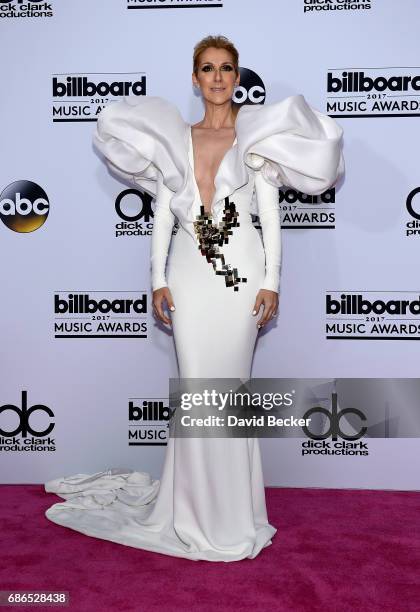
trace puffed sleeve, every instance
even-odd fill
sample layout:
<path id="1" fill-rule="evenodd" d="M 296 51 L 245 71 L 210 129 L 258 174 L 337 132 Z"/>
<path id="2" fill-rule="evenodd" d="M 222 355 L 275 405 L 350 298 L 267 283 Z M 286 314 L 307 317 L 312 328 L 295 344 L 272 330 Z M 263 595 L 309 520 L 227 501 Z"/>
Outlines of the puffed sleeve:
<path id="1" fill-rule="evenodd" d="M 167 257 L 171 240 L 175 216 L 172 212 L 169 205 L 173 193 L 164 185 L 160 172 L 157 179 L 157 192 L 155 200 L 155 206 L 153 228 L 152 232 L 150 257 L 151 265 L 151 282 L 153 291 L 162 287 L 167 286 L 166 271 L 166 267 Z"/>
<path id="2" fill-rule="evenodd" d="M 343 129 L 334 119 L 310 106 L 301 93 L 287 98 L 279 102 L 265 105 L 242 107 L 237 119 L 241 129 L 248 134 L 244 154 L 245 163 L 254 170 L 261 171 L 263 178 L 274 187 L 289 186 L 308 195 L 319 195 L 334 185 L 345 170 L 342 148 Z"/>
<path id="3" fill-rule="evenodd" d="M 176 106 L 167 100 L 158 96 L 126 96 L 120 100 L 108 104 L 99 113 L 93 137 L 94 146 L 104 155 L 105 161 L 112 172 L 124 179 L 136 184 L 141 190 L 155 198 L 157 191 L 157 182 L 159 171 L 162 175 L 164 184 L 174 192 L 182 185 L 184 172 L 183 165 L 184 161 L 180 153 L 185 136 L 185 123 Z"/>
<path id="4" fill-rule="evenodd" d="M 153 162 L 155 147 L 153 135 L 149 129 L 144 130 L 139 123 L 147 112 L 146 100 L 138 100 L 136 106 L 127 98 L 111 103 L 104 107 L 98 116 L 95 130 L 93 134 L 93 143 L 104 156 L 106 163 L 111 171 L 119 177 L 132 183 L 138 184 L 143 190 L 153 197 L 156 195 L 158 170 Z"/>

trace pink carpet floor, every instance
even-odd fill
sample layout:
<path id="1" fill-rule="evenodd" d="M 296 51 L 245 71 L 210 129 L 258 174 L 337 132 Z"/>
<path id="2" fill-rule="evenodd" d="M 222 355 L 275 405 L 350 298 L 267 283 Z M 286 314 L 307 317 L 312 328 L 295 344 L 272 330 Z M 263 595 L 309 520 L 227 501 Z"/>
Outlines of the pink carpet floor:
<path id="1" fill-rule="evenodd" d="M 277 488 L 266 488 L 268 513 L 271 523 L 279 529 L 271 544 L 255 559 L 229 563 L 195 562 L 136 549 L 89 537 L 52 523 L 44 515 L 45 509 L 61 499 L 45 492 L 41 485 L 1 485 L 0 491 L 1 556 L 0 567 L 0 590 L 65 590 L 70 592 L 70 606 L 53 608 L 76 611 L 215 611 L 360 612 L 420 612 L 420 492 L 406 492 Z M 23 610 L 52 610 L 51 606 L 18 606 Z"/>

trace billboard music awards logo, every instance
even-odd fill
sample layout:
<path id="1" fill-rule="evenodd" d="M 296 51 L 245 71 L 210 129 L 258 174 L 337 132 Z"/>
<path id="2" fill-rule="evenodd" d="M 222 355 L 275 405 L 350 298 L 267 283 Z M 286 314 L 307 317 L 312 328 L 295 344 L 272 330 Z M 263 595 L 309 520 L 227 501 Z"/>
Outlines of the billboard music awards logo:
<path id="1" fill-rule="evenodd" d="M 314 13 L 318 13 L 335 11 L 346 12 L 351 12 L 363 10 L 368 10 L 372 8 L 373 0 L 303 0 L 303 10 L 305 14 Z"/>
<path id="2" fill-rule="evenodd" d="M 320 229 L 335 229 L 335 186 L 318 195 L 308 195 L 290 188 L 281 188 L 279 191 L 279 199 L 282 223 L 282 228 L 293 229 L 305 228 Z"/>
<path id="3" fill-rule="evenodd" d="M 76 291 L 66 292 L 54 293 L 54 337 L 62 339 L 71 338 L 147 338 L 148 295 L 146 291 Z"/>
<path id="4" fill-rule="evenodd" d="M 325 307 L 326 311 L 326 319 L 325 328 L 327 340 L 420 340 L 420 291 L 367 291 L 330 291 L 326 293 Z"/>
<path id="5" fill-rule="evenodd" d="M 40 228 L 46 222 L 49 212 L 49 202 L 48 197 L 44 190 L 37 184 L 31 181 L 25 180 L 19 180 L 8 185 L 0 194 L 0 217 L 4 225 L 11 230 L 20 233 L 30 233 Z"/>
<path id="6" fill-rule="evenodd" d="M 173 412 L 169 407 L 166 398 L 130 398 L 128 407 L 129 421 L 129 430 L 128 434 L 129 446 L 166 446 L 169 435 L 169 420 Z"/>
<path id="7" fill-rule="evenodd" d="M 98 115 L 104 106 L 111 102 L 124 96 L 139 95 L 146 95 L 146 74 L 139 72 L 134 73 L 101 73 L 92 75 L 80 73 L 55 74 L 52 78 L 52 116 L 53 122 L 75 122 L 96 121 Z"/>
<path id="8" fill-rule="evenodd" d="M 279 189 L 279 198 L 281 225 L 281 229 L 335 229 L 335 187 L 330 188 L 323 193 L 317 196 L 305 194 L 292 188 L 283 187 Z M 251 219 L 254 226 L 258 231 L 262 231 L 258 215 L 251 213 Z"/>
<path id="9" fill-rule="evenodd" d="M 303 426 L 302 429 L 308 440 L 301 443 L 301 452 L 303 456 L 326 455 L 359 456 L 365 456 L 369 454 L 367 442 L 360 440 L 366 433 L 366 415 L 360 410 L 351 406 L 339 410 L 337 393 L 332 393 L 330 407 L 318 406 L 311 407 L 304 413 L 303 418 L 310 419 L 310 427 Z M 352 429 L 351 433 L 345 430 Z"/>
<path id="10" fill-rule="evenodd" d="M 0 0 L 0 18 L 32 18 L 53 17 L 53 2 L 40 2 L 37 0 Z"/>
<path id="11" fill-rule="evenodd" d="M 51 420 L 54 416 L 53 411 L 48 406 L 41 404 L 35 404 L 28 406 L 28 393 L 25 389 L 21 394 L 21 398 L 20 405 L 16 404 L 6 404 L 0 405 L 0 452 L 14 452 L 27 451 L 43 452 L 56 450 L 55 439 L 49 436 L 55 426 L 55 422 Z"/>
<path id="12" fill-rule="evenodd" d="M 407 67 L 399 67 L 373 68 L 365 68 L 329 69 L 327 76 L 327 112 L 332 117 L 416 117 L 420 116 L 420 74 L 412 71 L 418 69 Z"/>

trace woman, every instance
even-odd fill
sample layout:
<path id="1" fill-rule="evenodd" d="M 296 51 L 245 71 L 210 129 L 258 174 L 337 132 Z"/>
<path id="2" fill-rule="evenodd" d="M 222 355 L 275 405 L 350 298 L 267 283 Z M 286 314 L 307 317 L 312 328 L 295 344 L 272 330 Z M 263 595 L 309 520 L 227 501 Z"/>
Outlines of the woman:
<path id="1" fill-rule="evenodd" d="M 170 102 L 158 97 L 130 97 L 107 106 L 99 115 L 94 141 L 116 174 L 132 181 L 155 198 L 154 226 L 151 244 L 151 265 L 154 314 L 159 321 L 172 326 L 180 378 L 250 378 L 253 352 L 258 331 L 277 313 L 281 251 L 278 187 L 286 184 L 308 194 L 320 194 L 335 183 L 345 169 L 341 149 L 342 129 L 329 117 L 311 108 L 301 94 L 270 105 L 241 107 L 236 114 L 232 102 L 233 88 L 239 84 L 238 53 L 232 43 L 222 36 L 209 36 L 195 46 L 192 81 L 201 92 L 205 107 L 204 119 L 191 127 Z M 267 519 L 259 445 L 257 438 L 169 438 L 161 481 L 152 481 L 147 473 L 115 469 L 91 475 L 81 474 L 48 482 L 44 487 L 68 500 L 47 509 L 46 516 L 54 522 L 93 536 L 148 550 L 195 560 L 230 561 L 256 557 L 277 531 Z M 259 215 L 263 241 L 252 222 L 251 213 Z M 177 233 L 173 235 L 174 220 L 180 221 Z"/>

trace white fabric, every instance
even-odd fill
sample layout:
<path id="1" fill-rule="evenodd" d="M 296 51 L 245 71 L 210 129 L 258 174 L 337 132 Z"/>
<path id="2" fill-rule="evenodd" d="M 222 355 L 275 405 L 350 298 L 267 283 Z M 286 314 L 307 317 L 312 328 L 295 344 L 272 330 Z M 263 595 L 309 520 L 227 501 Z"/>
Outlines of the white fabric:
<path id="1" fill-rule="evenodd" d="M 167 285 L 166 272 L 166 263 L 174 224 L 176 219 L 170 208 L 170 201 L 173 194 L 163 182 L 162 176 L 160 173 L 157 178 L 157 193 L 155 199 L 155 205 L 151 243 L 150 255 L 151 269 L 151 285 L 153 291 L 159 288 Z"/>
<path id="2" fill-rule="evenodd" d="M 278 191 L 279 183 L 291 185 L 308 193 L 320 193 L 332 185 L 345 168 L 340 150 L 341 128 L 331 119 L 312 110 L 301 96 L 293 96 L 281 102 L 263 107 L 241 107 L 236 119 L 236 141 L 223 158 L 215 179 L 216 192 L 212 204 L 212 224 L 220 224 L 228 207 L 234 207 L 239 223 L 232 226 L 228 239 L 219 250 L 222 257 L 208 259 L 200 250 L 193 223 L 200 218 L 201 201 L 193 170 L 194 166 L 191 130 L 174 106 L 161 98 L 127 99 L 108 106 L 101 112 L 94 138 L 112 168 L 122 177 L 131 180 L 157 198 L 151 248 L 152 288 L 168 285 L 176 306 L 171 318 L 180 378 L 223 378 L 228 392 L 231 379 L 247 380 L 250 376 L 253 353 L 257 334 L 257 317 L 251 314 L 260 287 L 278 291 L 281 259 L 280 218 Z M 50 506 L 45 514 L 51 521 L 92 536 L 139 548 L 194 560 L 231 561 L 256 557 L 270 542 L 277 529 L 268 522 L 258 438 L 172 438 L 168 441 L 161 481 L 153 481 L 147 473 L 123 468 L 113 468 L 92 475 L 82 474 L 55 479 L 45 484 L 46 490 L 58 494 L 67 501 Z M 251 213 L 258 211 L 260 218 L 263 241 L 253 223 Z M 178 232 L 171 234 L 175 217 L 179 222 Z"/>
<path id="3" fill-rule="evenodd" d="M 259 105 L 245 105 L 240 108 L 235 121 L 236 142 L 223 158 L 214 181 L 216 189 L 212 204 L 214 216 L 220 221 L 224 199 L 249 182 L 249 169 L 261 170 L 265 179 L 275 186 L 291 186 L 308 194 L 317 195 L 333 185 L 344 172 L 344 160 L 341 149 L 343 130 L 335 120 L 311 107 L 300 93 L 271 104 Z M 190 128 L 174 104 L 158 96 L 129 96 L 109 104 L 99 114 L 94 140 L 95 145 L 103 153 L 110 168 L 120 176 L 133 182 L 153 196 L 157 194 L 157 178 L 160 170 L 163 175 L 163 182 L 173 193 L 169 207 L 195 241 L 193 223 L 199 211 L 199 204 L 194 196 L 194 176 L 188 157 Z M 258 212 L 253 198 L 252 212 Z"/>
<path id="4" fill-rule="evenodd" d="M 262 289 L 268 289 L 279 293 L 280 275 L 282 254 L 281 235 L 280 227 L 281 223 L 278 188 L 267 182 L 263 177 L 262 172 L 255 172 L 255 190 L 258 206 L 258 212 L 263 240 L 265 256 L 265 276 L 261 286 Z"/>

